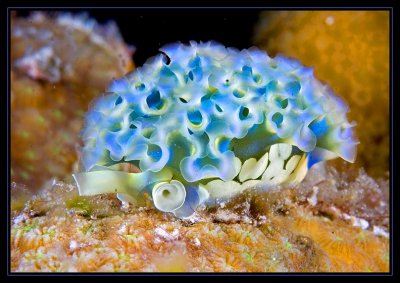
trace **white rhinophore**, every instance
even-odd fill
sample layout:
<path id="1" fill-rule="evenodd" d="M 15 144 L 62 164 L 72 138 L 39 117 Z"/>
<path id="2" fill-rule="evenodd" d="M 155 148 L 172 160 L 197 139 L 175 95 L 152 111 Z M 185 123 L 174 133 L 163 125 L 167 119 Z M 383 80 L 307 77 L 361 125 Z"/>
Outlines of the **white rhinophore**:
<path id="1" fill-rule="evenodd" d="M 186 196 L 186 190 L 184 186 L 180 181 L 173 180 L 169 182 L 162 182 L 155 185 L 152 191 L 152 195 L 155 206 L 161 211 L 166 212 L 172 212 L 180 208 L 184 204 Z"/>

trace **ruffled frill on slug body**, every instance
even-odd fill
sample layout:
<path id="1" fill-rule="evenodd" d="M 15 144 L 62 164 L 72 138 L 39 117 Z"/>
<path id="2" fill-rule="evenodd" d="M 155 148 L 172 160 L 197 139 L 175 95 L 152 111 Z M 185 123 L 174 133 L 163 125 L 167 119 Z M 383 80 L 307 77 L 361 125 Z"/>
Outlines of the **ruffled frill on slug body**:
<path id="1" fill-rule="evenodd" d="M 351 162 L 355 160 L 356 142 L 351 133 L 355 124 L 346 120 L 347 105 L 313 76 L 313 71 L 294 60 L 282 57 L 270 58 L 266 53 L 255 48 L 241 51 L 212 42 L 201 43 L 191 42 L 189 46 L 178 43 L 161 47 L 162 53 L 150 59 L 140 68 L 120 79 L 112 82 L 106 94 L 95 101 L 86 116 L 86 125 L 82 133 L 85 145 L 83 149 L 83 164 L 88 172 L 73 175 L 82 194 L 87 195 L 110 192 L 118 192 L 121 199 L 139 198 L 144 191 L 152 195 L 155 206 L 161 211 L 170 212 L 181 218 L 190 216 L 200 204 L 211 205 L 231 197 L 248 188 L 263 188 L 284 183 L 300 182 L 313 164 L 323 160 L 339 157 Z M 140 169 L 141 173 L 128 173 L 115 170 L 117 163 L 132 163 Z"/>

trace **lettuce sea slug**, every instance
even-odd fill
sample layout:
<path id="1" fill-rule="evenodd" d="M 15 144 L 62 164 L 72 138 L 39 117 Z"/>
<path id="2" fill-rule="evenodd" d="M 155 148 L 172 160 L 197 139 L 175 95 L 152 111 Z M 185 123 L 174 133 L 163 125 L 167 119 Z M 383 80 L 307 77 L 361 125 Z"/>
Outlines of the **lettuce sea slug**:
<path id="1" fill-rule="evenodd" d="M 347 105 L 313 76 L 313 70 L 303 66 L 297 61 L 279 56 L 271 58 L 264 52 L 254 48 L 240 51 L 214 42 L 199 43 L 191 41 L 189 45 L 177 43 L 161 47 L 161 54 L 150 59 L 141 67 L 110 84 L 106 94 L 95 101 L 86 115 L 85 124 L 82 134 L 84 145 L 82 152 L 82 162 L 86 172 L 73 174 L 81 195 L 88 195 L 117 192 L 121 200 L 132 200 L 140 198 L 145 192 L 151 195 L 155 206 L 161 211 L 170 212 L 180 218 L 190 217 L 199 205 L 214 205 L 219 201 L 228 199 L 247 189 L 263 189 L 285 183 L 296 183 L 302 180 L 311 166 L 317 162 L 338 157 L 351 162 L 355 161 L 356 143 L 352 131 L 355 124 L 346 119 Z M 118 170 L 121 163 L 130 163 L 139 169 L 137 173 L 129 173 Z"/>

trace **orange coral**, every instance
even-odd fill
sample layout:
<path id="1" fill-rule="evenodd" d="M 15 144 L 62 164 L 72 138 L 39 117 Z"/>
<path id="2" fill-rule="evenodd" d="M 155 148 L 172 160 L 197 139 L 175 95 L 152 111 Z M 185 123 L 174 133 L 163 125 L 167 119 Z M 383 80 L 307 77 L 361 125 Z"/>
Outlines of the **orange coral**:
<path id="1" fill-rule="evenodd" d="M 151 206 L 145 207 L 121 206 L 114 195 L 78 197 L 76 188 L 59 182 L 27 202 L 22 210 L 13 212 L 13 220 L 11 230 L 11 267 L 13 271 L 63 271 L 96 272 L 104 271 L 125 272 L 143 271 L 166 272 L 182 271 L 201 272 L 315 272 L 327 271 L 334 272 L 353 271 L 364 272 L 371 271 L 381 272 L 389 270 L 389 240 L 383 236 L 375 235 L 373 231 L 351 226 L 351 222 L 341 219 L 339 210 L 328 218 L 320 214 L 319 206 L 313 206 L 303 201 L 299 194 L 310 194 L 299 188 L 284 188 L 278 191 L 256 192 L 244 195 L 246 202 L 239 198 L 213 211 L 198 212 L 193 219 L 178 220 L 169 215 L 161 213 Z M 286 199 L 284 205 L 276 203 L 277 199 Z M 297 192 L 297 196 L 289 195 L 288 191 Z M 82 214 L 82 209 L 86 209 L 89 213 Z"/>
<path id="2" fill-rule="evenodd" d="M 79 132 L 82 126 L 84 113 L 92 99 L 104 90 L 111 78 L 123 75 L 133 68 L 130 49 L 120 38 L 116 25 L 103 26 L 93 25 L 93 20 L 77 16 L 61 14 L 57 17 L 50 17 L 43 13 L 37 13 L 28 18 L 12 17 L 11 22 L 11 158 L 11 177 L 13 181 L 26 184 L 32 189 L 39 189 L 44 182 L 53 178 L 65 178 L 72 172 L 78 161 L 77 147 L 79 147 Z"/>
<path id="3" fill-rule="evenodd" d="M 333 270 L 339 272 L 363 272 L 379 270 L 389 272 L 388 259 L 383 257 L 390 247 L 388 241 L 376 236 L 370 231 L 345 225 L 345 223 L 340 224 L 340 220 L 332 221 L 327 218 L 321 217 L 309 216 L 292 219 L 281 217 L 276 218 L 277 223 L 289 229 L 314 240 L 324 254 L 326 253 L 330 261 L 329 270 Z"/>

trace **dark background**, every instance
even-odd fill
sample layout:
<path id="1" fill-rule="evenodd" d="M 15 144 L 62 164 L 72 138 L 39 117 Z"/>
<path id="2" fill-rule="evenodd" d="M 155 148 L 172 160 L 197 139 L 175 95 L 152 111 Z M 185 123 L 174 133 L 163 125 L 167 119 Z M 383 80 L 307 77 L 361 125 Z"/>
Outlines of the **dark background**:
<path id="1" fill-rule="evenodd" d="M 63 11 L 77 13 L 85 12 L 92 18 L 96 19 L 101 25 L 111 20 L 116 22 L 126 43 L 135 46 L 136 50 L 133 57 L 136 66 L 141 66 L 149 58 L 157 54 L 160 47 L 167 43 L 179 41 L 187 44 L 190 40 L 203 41 L 214 40 L 219 42 L 228 47 L 234 47 L 240 49 L 248 48 L 252 46 L 252 40 L 253 30 L 262 9 L 246 8 L 235 9 L 231 8 L 216 9 L 196 8 L 189 9 L 167 8 L 160 9 L 128 8 L 124 9 L 102 8 L 96 9 L 78 9 L 60 10 Z M 19 10 L 16 15 L 25 16 L 29 15 L 29 10 Z"/>

